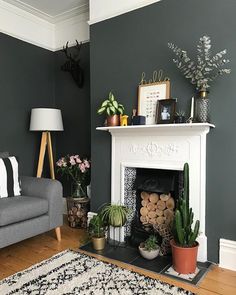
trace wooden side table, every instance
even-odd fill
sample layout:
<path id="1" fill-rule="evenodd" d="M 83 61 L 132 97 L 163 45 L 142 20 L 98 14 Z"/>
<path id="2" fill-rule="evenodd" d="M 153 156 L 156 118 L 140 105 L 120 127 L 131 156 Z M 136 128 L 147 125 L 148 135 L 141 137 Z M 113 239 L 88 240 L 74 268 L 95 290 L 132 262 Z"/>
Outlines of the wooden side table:
<path id="1" fill-rule="evenodd" d="M 87 214 L 90 210 L 90 200 L 88 197 L 80 198 L 67 197 L 66 199 L 67 201 L 67 206 L 68 218 L 69 226 L 75 228 L 87 228 Z"/>

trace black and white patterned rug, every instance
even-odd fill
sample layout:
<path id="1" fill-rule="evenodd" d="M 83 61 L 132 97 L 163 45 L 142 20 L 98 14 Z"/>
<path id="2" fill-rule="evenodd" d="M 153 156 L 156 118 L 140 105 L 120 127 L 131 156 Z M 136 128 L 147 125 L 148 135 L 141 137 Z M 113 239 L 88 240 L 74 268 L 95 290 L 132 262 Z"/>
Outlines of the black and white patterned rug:
<path id="1" fill-rule="evenodd" d="M 51 258 L 33 266 L 21 272 L 19 272 L 1 281 L 0 282 L 0 294 L 3 295 L 61 295 L 82 295 L 89 294 L 104 295 L 109 294 L 116 295 L 120 294 L 125 295 L 141 294 L 160 295 L 166 294 L 167 295 L 192 295 L 193 293 L 169 284 L 143 276 L 134 272 L 123 269 L 111 264 L 105 263 L 89 256 L 69 250 L 66 250 L 56 255 Z"/>

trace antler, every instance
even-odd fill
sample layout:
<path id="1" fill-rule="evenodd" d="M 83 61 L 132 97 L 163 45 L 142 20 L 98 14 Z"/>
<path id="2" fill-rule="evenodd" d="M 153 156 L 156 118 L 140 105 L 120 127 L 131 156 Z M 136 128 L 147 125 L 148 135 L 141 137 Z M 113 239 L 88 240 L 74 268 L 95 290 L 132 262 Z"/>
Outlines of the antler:
<path id="1" fill-rule="evenodd" d="M 76 61 L 73 59 L 71 54 L 68 54 L 68 47 L 69 41 L 67 41 L 66 46 L 63 46 L 62 52 L 64 52 L 67 58 L 71 60 L 72 61 Z"/>
<path id="2" fill-rule="evenodd" d="M 82 46 L 82 42 L 79 43 L 77 39 L 76 40 L 76 47 L 78 51 L 78 56 L 79 54 Z"/>

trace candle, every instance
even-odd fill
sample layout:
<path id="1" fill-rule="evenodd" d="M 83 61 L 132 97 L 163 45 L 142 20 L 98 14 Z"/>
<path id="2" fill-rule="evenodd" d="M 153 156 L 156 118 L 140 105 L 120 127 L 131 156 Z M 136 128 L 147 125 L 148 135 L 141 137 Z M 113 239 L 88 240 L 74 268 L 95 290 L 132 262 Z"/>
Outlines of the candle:
<path id="1" fill-rule="evenodd" d="M 194 115 L 194 97 L 192 97 L 191 106 L 191 112 L 190 117 L 193 121 Z"/>

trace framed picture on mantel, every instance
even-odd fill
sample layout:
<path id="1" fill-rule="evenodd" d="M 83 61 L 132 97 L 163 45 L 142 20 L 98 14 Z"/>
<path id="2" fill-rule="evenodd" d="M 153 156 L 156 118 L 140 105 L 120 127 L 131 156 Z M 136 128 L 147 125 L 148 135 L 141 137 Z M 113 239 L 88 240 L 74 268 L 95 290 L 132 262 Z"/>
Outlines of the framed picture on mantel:
<path id="1" fill-rule="evenodd" d="M 141 115 L 146 117 L 146 125 L 152 125 L 156 123 L 156 115 L 157 101 L 160 100 L 165 99 L 169 99 L 170 97 L 170 81 L 164 81 L 162 82 L 153 83 L 149 84 L 145 84 L 139 85 L 138 94 L 138 115 Z"/>
<path id="2" fill-rule="evenodd" d="M 174 119 L 175 110 L 176 104 L 176 100 L 174 99 L 165 99 L 163 100 L 158 100 L 157 104 L 156 115 L 156 123 L 159 124 L 166 124 L 173 123 Z"/>

